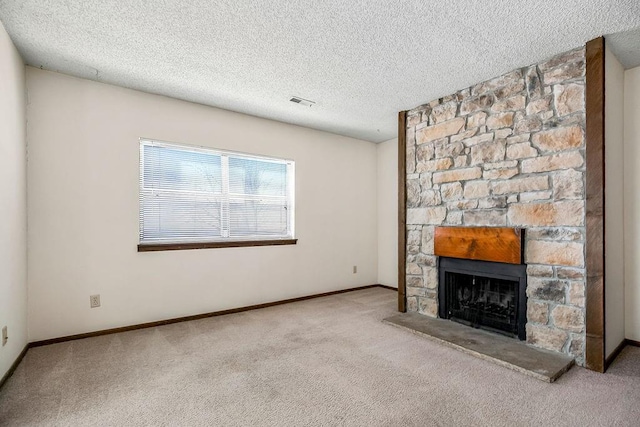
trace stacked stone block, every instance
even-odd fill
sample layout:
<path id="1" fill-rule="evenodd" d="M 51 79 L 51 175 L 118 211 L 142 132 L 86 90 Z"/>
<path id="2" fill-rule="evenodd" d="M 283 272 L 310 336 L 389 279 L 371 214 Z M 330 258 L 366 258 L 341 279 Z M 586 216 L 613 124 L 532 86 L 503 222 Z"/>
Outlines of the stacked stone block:
<path id="1" fill-rule="evenodd" d="M 407 148 L 407 246 L 406 285 L 408 309 L 436 318 L 438 310 L 438 288 L 437 261 L 433 248 L 433 235 L 435 226 L 466 226 L 513 227 L 526 229 L 525 256 L 528 283 L 527 340 L 530 344 L 574 356 L 579 364 L 583 363 L 585 335 L 585 104 L 585 49 L 578 49 L 557 56 L 545 62 L 516 70 L 408 111 L 406 132 Z"/>

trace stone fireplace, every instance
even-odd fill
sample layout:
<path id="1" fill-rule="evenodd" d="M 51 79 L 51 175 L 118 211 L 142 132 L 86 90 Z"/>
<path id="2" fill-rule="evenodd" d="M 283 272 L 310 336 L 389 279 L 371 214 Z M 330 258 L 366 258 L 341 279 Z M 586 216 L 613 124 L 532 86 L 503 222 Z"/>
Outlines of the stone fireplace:
<path id="1" fill-rule="evenodd" d="M 407 111 L 406 146 L 406 192 L 407 196 L 406 235 L 406 284 L 407 310 L 433 317 L 443 317 L 438 302 L 445 297 L 438 271 L 439 258 L 434 249 L 435 227 L 508 227 L 526 229 L 523 250 L 526 280 L 526 340 L 529 344 L 575 357 L 578 365 L 584 364 L 585 338 L 585 124 L 585 50 L 578 49 L 557 56 L 546 61 L 516 70 Z"/>

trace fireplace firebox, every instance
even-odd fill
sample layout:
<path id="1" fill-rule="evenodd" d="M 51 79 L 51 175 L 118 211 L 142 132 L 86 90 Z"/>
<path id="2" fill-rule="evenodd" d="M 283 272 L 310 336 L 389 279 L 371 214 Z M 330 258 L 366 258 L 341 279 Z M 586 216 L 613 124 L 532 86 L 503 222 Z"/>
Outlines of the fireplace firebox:
<path id="1" fill-rule="evenodd" d="M 440 257 L 439 262 L 439 316 L 444 319 L 449 319 L 474 327 L 486 329 L 523 340 L 526 340 L 526 265 Z"/>

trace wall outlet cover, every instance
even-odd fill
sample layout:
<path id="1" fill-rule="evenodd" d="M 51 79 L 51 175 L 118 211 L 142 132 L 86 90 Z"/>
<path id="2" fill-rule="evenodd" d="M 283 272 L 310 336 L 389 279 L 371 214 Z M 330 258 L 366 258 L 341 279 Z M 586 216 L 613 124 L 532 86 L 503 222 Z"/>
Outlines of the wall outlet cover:
<path id="1" fill-rule="evenodd" d="M 90 298 L 90 306 L 91 308 L 95 308 L 100 307 L 100 295 L 91 295 Z"/>

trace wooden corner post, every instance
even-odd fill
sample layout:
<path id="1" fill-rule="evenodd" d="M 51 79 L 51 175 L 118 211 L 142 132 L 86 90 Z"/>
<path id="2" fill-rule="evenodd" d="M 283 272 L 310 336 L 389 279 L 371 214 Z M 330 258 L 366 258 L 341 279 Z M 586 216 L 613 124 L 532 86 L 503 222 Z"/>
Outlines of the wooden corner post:
<path id="1" fill-rule="evenodd" d="M 400 111 L 398 117 L 398 311 L 403 312 L 407 312 L 406 303 L 406 202 L 406 111 Z"/>
<path id="2" fill-rule="evenodd" d="M 604 151 L 605 147 L 605 53 L 604 38 L 601 37 L 590 41 L 586 44 L 586 91 L 585 96 L 586 118 L 586 270 L 587 274 L 586 291 L 586 325 L 585 366 L 589 369 L 600 372 L 605 371 L 605 271 L 604 267 L 605 227 L 604 209 L 605 199 L 604 189 L 605 169 Z"/>

